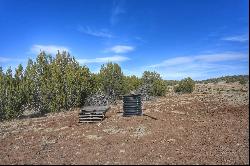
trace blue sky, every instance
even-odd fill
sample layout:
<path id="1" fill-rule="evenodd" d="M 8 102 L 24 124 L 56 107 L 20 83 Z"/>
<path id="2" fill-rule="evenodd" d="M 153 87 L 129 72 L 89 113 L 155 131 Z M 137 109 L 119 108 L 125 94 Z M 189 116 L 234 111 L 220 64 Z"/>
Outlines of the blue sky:
<path id="1" fill-rule="evenodd" d="M 65 50 L 70 52 L 82 65 L 86 65 L 90 68 L 92 72 L 98 72 L 100 68 L 101 64 L 111 61 L 119 63 L 126 75 L 133 75 L 141 76 L 144 70 L 156 71 L 161 74 L 164 79 L 181 79 L 189 76 L 197 80 L 227 75 L 244 74 L 248 74 L 249 64 L 249 8 L 249 4 L 248 0 L 66 0 L 0 0 L 0 65 L 5 69 L 9 66 L 16 67 L 19 63 L 26 64 L 28 58 L 34 59 L 40 50 L 44 50 L 53 55 L 58 50 Z"/>

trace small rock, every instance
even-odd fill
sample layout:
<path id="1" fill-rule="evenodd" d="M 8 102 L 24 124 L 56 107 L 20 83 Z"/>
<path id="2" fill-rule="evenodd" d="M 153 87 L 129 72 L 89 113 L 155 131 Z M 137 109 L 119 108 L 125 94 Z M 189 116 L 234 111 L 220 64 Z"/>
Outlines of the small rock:
<path id="1" fill-rule="evenodd" d="M 125 150 L 121 149 L 123 150 L 120 150 L 120 153 L 125 153 Z"/>
<path id="2" fill-rule="evenodd" d="M 171 143 L 169 142 L 175 142 L 177 140 L 170 138 L 172 139 L 168 139 L 167 142 Z"/>

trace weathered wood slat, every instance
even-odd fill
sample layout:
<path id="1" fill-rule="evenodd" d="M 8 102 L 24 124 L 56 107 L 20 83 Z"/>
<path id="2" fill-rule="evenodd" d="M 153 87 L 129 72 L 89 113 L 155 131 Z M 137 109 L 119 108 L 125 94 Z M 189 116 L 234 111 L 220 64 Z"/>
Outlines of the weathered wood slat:
<path id="1" fill-rule="evenodd" d="M 82 111 L 89 112 L 98 111 L 102 112 L 106 111 L 111 107 L 109 106 L 86 106 L 88 107 L 84 107 L 80 110 Z"/>
<path id="2" fill-rule="evenodd" d="M 79 123 L 94 123 L 99 122 L 101 121 L 79 121 Z"/>
<path id="3" fill-rule="evenodd" d="M 105 117 L 101 117 L 91 116 L 93 117 L 90 116 L 88 117 L 79 117 L 79 119 L 91 119 L 89 118 L 94 119 L 96 118 L 97 119 L 103 119 Z"/>
<path id="4" fill-rule="evenodd" d="M 92 122 L 99 122 L 103 120 L 105 116 L 105 114 L 108 110 L 111 107 L 107 106 L 90 106 L 82 108 L 79 114 L 79 123 L 82 123 L 87 122 L 85 123 Z"/>
<path id="5" fill-rule="evenodd" d="M 79 118 L 84 117 L 104 117 L 104 115 L 79 115 Z"/>
<path id="6" fill-rule="evenodd" d="M 126 115 L 141 115 L 143 113 L 125 113 L 127 114 L 123 114 Z"/>
<path id="7" fill-rule="evenodd" d="M 97 119 L 94 120 L 88 119 L 86 120 L 79 120 L 79 122 L 98 122 L 103 121 L 101 119 L 95 120 Z"/>
<path id="8" fill-rule="evenodd" d="M 86 121 L 84 120 L 88 121 L 92 120 L 91 121 L 99 120 L 103 120 L 105 118 L 79 118 L 80 121 Z"/>
<path id="9" fill-rule="evenodd" d="M 81 112 L 83 113 L 79 113 L 79 115 L 89 115 L 93 114 L 94 116 L 94 114 L 99 115 L 104 115 L 106 113 L 100 112 L 91 112 L 85 113 Z"/>

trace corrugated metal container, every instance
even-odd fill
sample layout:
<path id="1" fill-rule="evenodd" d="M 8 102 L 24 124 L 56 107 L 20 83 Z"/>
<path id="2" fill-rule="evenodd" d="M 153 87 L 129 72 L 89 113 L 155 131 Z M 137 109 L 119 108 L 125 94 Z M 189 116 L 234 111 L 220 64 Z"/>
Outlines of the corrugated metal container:
<path id="1" fill-rule="evenodd" d="M 131 95 L 123 96 L 123 116 L 129 116 L 138 115 L 142 115 L 142 110 L 141 95 L 139 94 L 137 95 Z"/>

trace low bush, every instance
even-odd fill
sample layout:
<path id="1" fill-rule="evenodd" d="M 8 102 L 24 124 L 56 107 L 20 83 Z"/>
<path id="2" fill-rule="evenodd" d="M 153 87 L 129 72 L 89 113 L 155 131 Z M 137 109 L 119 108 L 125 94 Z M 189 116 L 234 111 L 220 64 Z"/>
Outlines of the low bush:
<path id="1" fill-rule="evenodd" d="M 175 85 L 174 91 L 177 93 L 192 93 L 194 90 L 195 86 L 195 82 L 189 77 L 187 78 L 186 78 L 180 81 L 178 85 L 176 87 Z"/>

